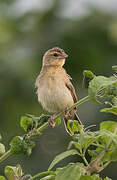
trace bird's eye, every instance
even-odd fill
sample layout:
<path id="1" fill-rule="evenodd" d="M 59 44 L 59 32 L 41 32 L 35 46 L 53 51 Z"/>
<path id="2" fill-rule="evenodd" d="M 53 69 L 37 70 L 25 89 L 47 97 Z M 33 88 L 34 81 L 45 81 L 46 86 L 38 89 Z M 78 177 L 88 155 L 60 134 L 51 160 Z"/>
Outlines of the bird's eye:
<path id="1" fill-rule="evenodd" d="M 57 57 L 60 56 L 56 53 L 54 53 L 53 56 Z"/>

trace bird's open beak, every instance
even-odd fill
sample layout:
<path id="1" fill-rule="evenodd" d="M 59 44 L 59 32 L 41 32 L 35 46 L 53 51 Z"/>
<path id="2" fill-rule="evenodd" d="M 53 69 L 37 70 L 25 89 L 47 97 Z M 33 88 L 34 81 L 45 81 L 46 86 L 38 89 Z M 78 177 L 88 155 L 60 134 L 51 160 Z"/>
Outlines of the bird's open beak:
<path id="1" fill-rule="evenodd" d="M 62 56 L 65 60 L 68 56 L 64 51 L 62 54 Z"/>

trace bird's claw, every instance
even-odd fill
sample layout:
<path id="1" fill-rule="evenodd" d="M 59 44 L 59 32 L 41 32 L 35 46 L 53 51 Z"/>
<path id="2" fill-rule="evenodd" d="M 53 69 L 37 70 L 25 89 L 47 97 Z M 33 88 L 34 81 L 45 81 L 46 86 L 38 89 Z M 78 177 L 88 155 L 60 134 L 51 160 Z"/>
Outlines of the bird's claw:
<path id="1" fill-rule="evenodd" d="M 49 118 L 48 121 L 48 125 L 52 127 L 53 129 L 55 127 L 55 123 L 54 119 L 56 115 L 55 114 Z"/>
<path id="2" fill-rule="evenodd" d="M 64 112 L 64 117 L 67 119 L 71 119 L 72 118 L 72 114 L 71 116 L 69 109 L 67 107 Z"/>

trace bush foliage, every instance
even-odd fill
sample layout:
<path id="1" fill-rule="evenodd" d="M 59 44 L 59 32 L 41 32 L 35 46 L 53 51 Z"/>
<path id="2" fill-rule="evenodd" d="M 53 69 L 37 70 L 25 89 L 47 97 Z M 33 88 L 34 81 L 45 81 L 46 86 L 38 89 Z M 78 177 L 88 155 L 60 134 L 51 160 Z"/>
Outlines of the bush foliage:
<path id="1" fill-rule="evenodd" d="M 67 128 L 68 128 L 71 135 L 71 141 L 69 142 L 68 149 L 64 152 L 56 156 L 50 165 L 47 171 L 34 175 L 35 176 L 29 175 L 25 175 L 20 165 L 15 166 L 6 166 L 4 170 L 5 176 L 0 176 L 0 180 L 5 180 L 6 178 L 9 180 L 21 180 L 25 179 L 34 180 L 32 179 L 51 180 L 102 180 L 100 176 L 100 172 L 104 169 L 111 163 L 117 161 L 117 122 L 113 121 L 101 121 L 99 130 L 95 131 L 91 131 L 91 126 L 85 128 L 84 125 L 79 125 L 77 121 L 73 120 L 68 120 L 67 124 Z M 115 72 L 111 77 L 99 76 L 94 75 L 91 71 L 84 71 L 83 73 L 85 77 L 90 79 L 88 87 L 88 96 L 87 96 L 80 100 L 71 107 L 70 106 L 69 111 L 83 103 L 88 100 L 92 100 L 93 102 L 98 104 L 103 103 L 109 107 L 101 109 L 101 112 L 111 113 L 117 116 L 117 78 L 116 74 L 117 70 L 117 66 L 114 66 L 113 68 Z M 12 139 L 10 143 L 10 148 L 6 153 L 4 144 L 0 143 L 0 164 L 4 160 L 9 156 L 13 154 L 17 155 L 18 154 L 23 154 L 30 155 L 35 145 L 34 138 L 36 136 L 41 136 L 42 132 L 48 126 L 47 119 L 51 116 L 42 114 L 40 117 L 36 117 L 33 115 L 26 114 L 28 115 L 21 117 L 20 126 L 25 130 L 25 134 L 21 136 L 17 136 Z M 74 156 L 75 155 L 82 157 L 82 162 L 70 163 L 63 167 L 58 168 L 54 168 L 56 164 L 57 164 L 64 159 L 70 156 Z M 56 126 L 60 125 L 61 121 L 60 117 L 64 116 L 64 112 L 60 112 L 55 118 Z M 105 177 L 104 180 L 108 180 L 111 178 Z M 2 138 L 0 135 L 0 139 L 2 142 Z M 87 160 L 87 154 L 89 158 Z"/>

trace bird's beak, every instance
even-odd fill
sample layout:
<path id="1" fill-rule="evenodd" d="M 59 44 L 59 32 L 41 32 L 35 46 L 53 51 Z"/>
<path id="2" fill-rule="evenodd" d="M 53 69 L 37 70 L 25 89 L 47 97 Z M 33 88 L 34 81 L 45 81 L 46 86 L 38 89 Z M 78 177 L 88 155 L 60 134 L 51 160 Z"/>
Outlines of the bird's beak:
<path id="1" fill-rule="evenodd" d="M 64 51 L 62 54 L 62 58 L 66 59 L 68 56 Z"/>

